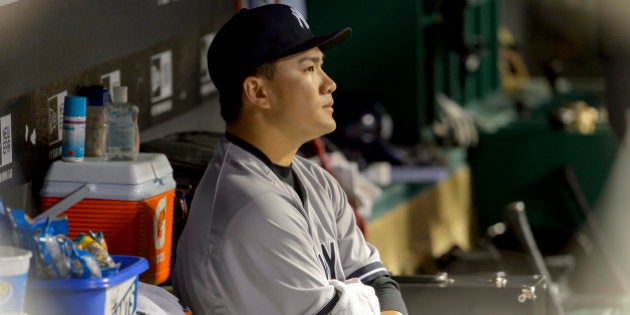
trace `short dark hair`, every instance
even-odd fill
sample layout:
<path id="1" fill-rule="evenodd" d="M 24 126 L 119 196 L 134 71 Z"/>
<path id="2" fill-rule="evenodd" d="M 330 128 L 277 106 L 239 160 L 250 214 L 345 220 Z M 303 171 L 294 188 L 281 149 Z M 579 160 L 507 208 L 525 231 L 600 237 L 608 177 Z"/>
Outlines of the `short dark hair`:
<path id="1" fill-rule="evenodd" d="M 242 107 L 242 102 L 241 98 L 243 90 L 242 89 L 242 83 L 238 86 L 234 86 L 234 88 L 223 91 L 220 94 L 221 115 L 224 120 L 228 123 L 234 122 L 240 114 Z M 270 80 L 273 79 L 275 72 L 275 61 L 270 62 L 265 62 L 256 68 L 251 75 L 256 76 L 260 76 Z"/>

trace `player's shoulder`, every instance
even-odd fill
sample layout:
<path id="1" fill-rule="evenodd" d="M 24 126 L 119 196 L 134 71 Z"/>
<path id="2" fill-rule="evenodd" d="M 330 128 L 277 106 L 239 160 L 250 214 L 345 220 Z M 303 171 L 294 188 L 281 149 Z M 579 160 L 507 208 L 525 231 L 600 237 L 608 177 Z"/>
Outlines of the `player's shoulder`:
<path id="1" fill-rule="evenodd" d="M 321 165 L 307 158 L 298 155 L 294 158 L 293 162 L 296 166 L 295 170 L 296 169 L 299 171 L 305 172 L 311 175 L 319 177 L 320 176 L 329 177 L 330 175 Z"/>

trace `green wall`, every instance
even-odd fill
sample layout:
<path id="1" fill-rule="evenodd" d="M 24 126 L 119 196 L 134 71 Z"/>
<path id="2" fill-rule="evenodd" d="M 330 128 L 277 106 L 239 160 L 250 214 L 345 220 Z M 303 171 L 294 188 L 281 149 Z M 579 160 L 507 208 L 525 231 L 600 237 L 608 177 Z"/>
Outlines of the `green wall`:
<path id="1" fill-rule="evenodd" d="M 308 20 L 315 33 L 324 33 L 348 26 L 353 27 L 353 34 L 349 41 L 327 52 L 326 69 L 338 85 L 339 90 L 355 92 L 379 100 L 393 118 L 394 128 L 392 143 L 413 144 L 420 140 L 423 128 L 432 123 L 435 117 L 435 92 L 443 92 L 463 104 L 478 99 L 495 90 L 499 85 L 496 61 L 496 47 L 497 2 L 488 0 L 470 2 L 463 12 L 464 22 L 464 41 L 468 47 L 475 47 L 477 43 L 482 43 L 479 49 L 481 65 L 478 71 L 471 73 L 464 73 L 461 68 L 459 55 L 454 51 L 446 48 L 445 26 L 438 5 L 439 1 L 403 0 L 386 2 L 380 1 L 347 1 L 317 0 L 307 2 Z"/>

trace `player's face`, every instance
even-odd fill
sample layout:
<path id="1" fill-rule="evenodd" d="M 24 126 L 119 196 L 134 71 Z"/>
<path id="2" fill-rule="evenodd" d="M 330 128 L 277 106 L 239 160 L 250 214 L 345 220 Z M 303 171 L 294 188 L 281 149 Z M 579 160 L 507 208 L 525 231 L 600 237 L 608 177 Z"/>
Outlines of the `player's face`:
<path id="1" fill-rule="evenodd" d="M 305 142 L 331 132 L 337 127 L 333 117 L 333 100 L 332 93 L 336 88 L 336 84 L 322 69 L 324 55 L 318 47 L 312 49 L 280 59 L 276 63 L 273 79 L 269 81 L 268 90 L 271 107 L 271 115 L 276 125 L 285 130 L 285 134 L 294 136 L 296 140 Z"/>

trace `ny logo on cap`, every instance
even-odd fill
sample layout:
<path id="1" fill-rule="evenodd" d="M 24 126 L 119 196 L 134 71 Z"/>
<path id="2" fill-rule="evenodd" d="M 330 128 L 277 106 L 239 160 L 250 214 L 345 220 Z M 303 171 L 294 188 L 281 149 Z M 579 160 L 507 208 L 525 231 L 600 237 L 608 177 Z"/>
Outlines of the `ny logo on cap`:
<path id="1" fill-rule="evenodd" d="M 310 29 L 310 27 L 306 21 L 306 20 L 299 11 L 298 12 L 295 8 L 291 8 L 291 11 L 298 21 L 301 27 L 308 29 Z"/>

